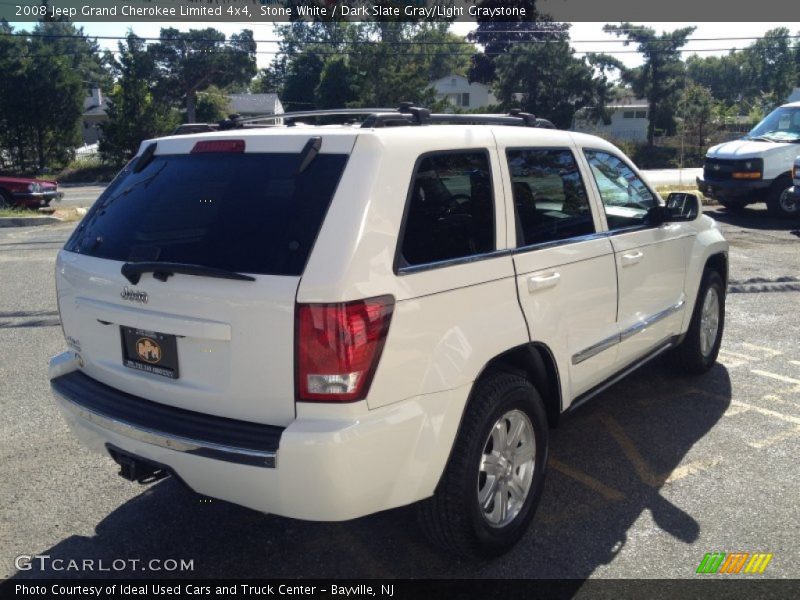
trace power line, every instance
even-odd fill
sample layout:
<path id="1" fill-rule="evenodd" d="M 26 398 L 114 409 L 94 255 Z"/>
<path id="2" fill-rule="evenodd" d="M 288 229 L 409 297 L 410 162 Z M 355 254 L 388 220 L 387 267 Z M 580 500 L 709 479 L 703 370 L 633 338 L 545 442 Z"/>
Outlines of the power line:
<path id="1" fill-rule="evenodd" d="M 392 41 L 370 40 L 312 40 L 288 42 L 295 45 L 352 45 L 365 44 L 406 45 L 486 45 L 478 42 L 470 42 L 466 40 L 453 40 L 449 41 L 439 40 L 423 40 L 419 41 L 401 40 Z M 123 41 L 128 39 L 128 36 L 102 36 L 71 34 L 28 33 L 0 32 L 0 36 L 25 38 L 80 39 Z M 491 43 L 509 44 L 549 44 L 563 41 L 574 44 L 592 43 L 613 44 L 630 44 L 639 42 L 623 39 L 603 39 L 575 40 L 568 38 L 561 40 L 522 40 L 518 39 L 496 40 L 491 40 Z M 229 39 L 195 38 L 185 36 L 175 37 L 147 37 L 135 36 L 137 40 L 148 41 L 188 41 L 202 43 L 230 44 L 235 42 Z M 692 37 L 686 38 L 686 42 L 731 41 L 753 41 L 771 39 L 764 36 L 723 36 L 719 37 Z M 566 33 L 558 31 L 510 30 L 508 31 L 492 31 L 491 34 Z M 244 41 L 258 43 L 286 43 L 285 39 L 255 39 Z M 671 40 L 655 39 L 645 42 L 649 44 L 668 44 L 675 43 Z M 800 35 L 785 35 L 781 39 L 800 39 Z"/>

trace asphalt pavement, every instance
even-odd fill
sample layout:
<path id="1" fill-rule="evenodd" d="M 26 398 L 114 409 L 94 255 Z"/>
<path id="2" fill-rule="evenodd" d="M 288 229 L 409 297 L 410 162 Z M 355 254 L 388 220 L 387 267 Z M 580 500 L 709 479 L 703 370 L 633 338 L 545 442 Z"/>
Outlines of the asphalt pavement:
<path id="1" fill-rule="evenodd" d="M 292 577 L 535 578 L 697 578 L 696 569 L 707 552 L 766 552 L 774 556 L 763 574 L 738 577 L 796 577 L 800 561 L 798 492 L 800 424 L 800 220 L 771 219 L 762 208 L 733 213 L 710 208 L 731 243 L 731 278 L 725 336 L 719 363 L 704 377 L 684 379 L 662 362 L 645 367 L 566 418 L 552 434 L 551 459 L 543 499 L 531 530 L 514 550 L 502 558 L 478 563 L 458 560 L 429 547 L 416 524 L 413 508 L 403 508 L 345 523 L 310 523 L 268 516 L 222 502 L 198 498 L 170 479 L 144 487 L 116 477 L 117 467 L 109 458 L 87 452 L 69 432 L 50 396 L 46 374 L 47 359 L 64 349 L 53 287 L 54 257 L 75 224 L 0 230 L 0 499 L 0 576 L 24 579 L 46 576 L 80 577 L 93 574 L 46 569 L 17 570 L 14 557 L 38 554 L 65 561 L 89 559 L 139 559 L 135 567 L 94 576 Z M 146 570 L 150 560 L 193 560 L 193 570 L 182 573 Z"/>

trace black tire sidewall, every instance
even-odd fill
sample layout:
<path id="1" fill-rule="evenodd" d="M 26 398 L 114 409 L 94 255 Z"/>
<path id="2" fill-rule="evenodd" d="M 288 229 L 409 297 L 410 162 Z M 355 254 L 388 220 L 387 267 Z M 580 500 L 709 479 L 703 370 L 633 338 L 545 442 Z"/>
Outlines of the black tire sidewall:
<path id="1" fill-rule="evenodd" d="M 780 200 L 784 192 L 792 186 L 792 179 L 785 175 L 776 179 L 769 191 L 767 202 L 768 211 L 771 215 L 778 216 L 793 216 L 798 214 L 798 211 L 792 212 L 787 212 L 783 210 Z"/>
<path id="2" fill-rule="evenodd" d="M 509 549 L 526 531 L 540 500 L 544 482 L 548 448 L 548 429 L 546 417 L 539 396 L 534 387 L 525 380 L 518 378 L 519 385 L 508 387 L 502 396 L 493 398 L 494 405 L 488 413 L 469 451 L 468 463 L 473 466 L 467 470 L 465 479 L 462 483 L 464 496 L 469 499 L 469 517 L 481 555 L 497 555 Z M 477 485 L 480 461 L 484 446 L 494 424 L 505 414 L 515 409 L 520 410 L 526 414 L 532 425 L 535 437 L 536 453 L 534 471 L 530 489 L 523 508 L 512 522 L 501 528 L 492 527 L 485 521 L 477 501 Z"/>
<path id="3" fill-rule="evenodd" d="M 704 273 L 703 279 L 697 299 L 694 313 L 689 333 L 691 337 L 689 341 L 698 362 L 705 370 L 709 369 L 717 359 L 724 331 L 725 311 L 725 293 L 723 280 L 717 271 L 709 270 Z M 700 324 L 702 313 L 702 309 L 708 290 L 712 286 L 716 288 L 719 304 L 719 318 L 716 339 L 710 353 L 705 357 L 701 351 L 700 338 Z"/>

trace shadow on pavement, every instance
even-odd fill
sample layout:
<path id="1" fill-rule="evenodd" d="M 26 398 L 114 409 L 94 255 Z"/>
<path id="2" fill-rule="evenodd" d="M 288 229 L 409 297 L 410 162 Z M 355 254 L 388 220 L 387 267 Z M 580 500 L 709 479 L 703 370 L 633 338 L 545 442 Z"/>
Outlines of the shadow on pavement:
<path id="1" fill-rule="evenodd" d="M 719 364 L 701 379 L 684 379 L 673 376 L 663 364 L 650 365 L 613 387 L 562 422 L 552 435 L 551 460 L 542 501 L 531 530 L 512 552 L 496 560 L 479 563 L 457 560 L 428 547 L 415 521 L 412 506 L 345 523 L 309 523 L 264 515 L 219 501 L 204 501 L 169 479 L 154 485 L 103 518 L 92 537 L 72 535 L 42 553 L 54 559 L 103 559 L 107 565 L 119 558 L 158 559 L 194 559 L 194 572 L 181 573 L 147 572 L 139 569 L 94 574 L 98 577 L 260 577 L 375 578 L 390 577 L 439 578 L 501 577 L 506 578 L 589 578 L 598 567 L 611 562 L 625 545 L 630 527 L 648 510 L 658 528 L 683 545 L 697 540 L 704 515 L 690 515 L 661 495 L 661 488 L 692 472 L 681 462 L 688 451 L 714 427 L 730 404 L 731 386 L 727 370 Z M 17 572 L 16 579 L 43 577 L 92 577 L 90 573 L 33 570 Z M 109 459 L 109 477 L 115 468 Z"/>
<path id="2" fill-rule="evenodd" d="M 792 216 L 772 216 L 764 209 L 763 205 L 751 206 L 731 211 L 721 206 L 706 207 L 703 212 L 720 222 L 735 226 L 756 230 L 785 230 L 793 233 L 800 224 L 800 214 Z"/>

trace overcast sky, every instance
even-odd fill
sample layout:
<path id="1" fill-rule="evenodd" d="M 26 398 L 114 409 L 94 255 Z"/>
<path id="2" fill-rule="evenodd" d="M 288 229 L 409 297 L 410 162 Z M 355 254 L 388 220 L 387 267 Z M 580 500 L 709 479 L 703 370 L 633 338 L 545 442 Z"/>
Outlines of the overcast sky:
<path id="1" fill-rule="evenodd" d="M 162 27 L 175 27 L 182 30 L 212 26 L 228 35 L 244 28 L 252 29 L 256 40 L 275 39 L 274 25 L 270 23 L 210 23 L 206 22 L 156 23 L 85 23 L 77 22 L 76 25 L 82 26 L 88 35 L 124 36 L 130 26 L 137 35 L 144 37 L 157 37 Z M 653 22 L 640 24 L 662 31 L 688 26 L 697 26 L 692 38 L 750 38 L 763 35 L 766 31 L 778 27 L 787 27 L 793 35 L 800 31 L 800 22 L 724 23 L 677 23 Z M 577 22 L 572 24 L 570 34 L 573 46 L 579 52 L 600 52 L 629 51 L 615 55 L 629 67 L 641 65 L 641 57 L 632 46 L 625 47 L 615 36 L 602 32 L 603 23 Z M 751 39 L 723 39 L 706 41 L 691 41 L 686 45 L 686 49 L 699 51 L 702 56 L 726 54 L 728 49 L 745 47 L 753 43 Z M 463 35 L 475 28 L 475 23 L 454 23 L 452 31 Z M 274 55 L 261 53 L 257 57 L 259 67 L 266 67 Z M 276 51 L 275 43 L 259 43 L 258 48 L 259 52 Z M 116 49 L 116 42 L 111 40 L 98 40 L 102 48 Z M 32 28 L 32 23 L 18 23 L 14 28 Z M 685 52 L 683 56 L 689 56 L 692 52 Z M 726 51 L 710 51 L 723 48 Z"/>

